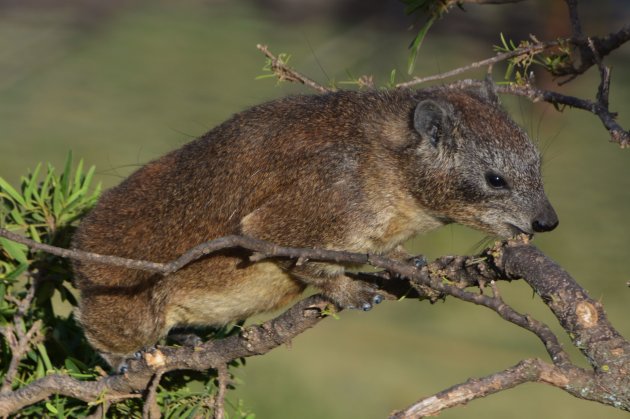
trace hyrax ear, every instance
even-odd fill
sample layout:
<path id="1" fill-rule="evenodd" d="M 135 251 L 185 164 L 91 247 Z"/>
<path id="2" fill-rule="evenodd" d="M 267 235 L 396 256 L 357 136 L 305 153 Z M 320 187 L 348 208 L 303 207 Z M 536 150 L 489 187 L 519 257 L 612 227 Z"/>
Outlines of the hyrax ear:
<path id="1" fill-rule="evenodd" d="M 422 137 L 424 139 L 428 140 L 433 146 L 437 147 L 438 143 L 442 140 L 445 131 L 446 119 L 446 112 L 442 106 L 432 100 L 423 100 L 417 104 L 414 114 L 414 128 Z"/>

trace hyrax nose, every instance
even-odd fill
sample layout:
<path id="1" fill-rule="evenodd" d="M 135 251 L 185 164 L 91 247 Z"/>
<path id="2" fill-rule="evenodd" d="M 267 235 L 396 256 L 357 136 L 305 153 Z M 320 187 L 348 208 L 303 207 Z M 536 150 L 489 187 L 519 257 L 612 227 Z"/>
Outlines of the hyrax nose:
<path id="1" fill-rule="evenodd" d="M 548 208 L 536 217 L 532 223 L 532 229 L 536 232 L 547 232 L 552 230 L 556 228 L 559 223 L 558 217 L 553 208 L 550 205 Z"/>

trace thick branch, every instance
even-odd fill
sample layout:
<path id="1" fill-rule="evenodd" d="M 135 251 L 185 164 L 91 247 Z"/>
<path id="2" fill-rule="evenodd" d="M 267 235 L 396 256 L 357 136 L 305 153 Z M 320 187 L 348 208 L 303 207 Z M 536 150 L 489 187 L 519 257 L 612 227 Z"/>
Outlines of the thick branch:
<path id="1" fill-rule="evenodd" d="M 590 298 L 584 289 L 578 285 L 572 277 L 558 265 L 534 247 L 514 244 L 504 248 L 496 260 L 498 266 L 508 277 L 524 279 L 550 308 L 572 340 L 575 346 L 580 349 L 596 370 L 603 373 L 616 369 L 628 371 L 630 364 L 630 343 L 621 336 L 609 322 L 601 304 Z M 630 375 L 626 374 L 626 387 L 620 394 L 630 391 Z"/>
<path id="2" fill-rule="evenodd" d="M 517 242 L 495 248 L 491 253 L 500 275 L 516 278 L 523 277 L 551 309 L 578 348 L 584 353 L 594 367 L 595 371 L 586 371 L 567 362 L 550 365 L 538 360 L 526 360 L 507 370 L 479 379 L 472 379 L 429 397 L 423 398 L 406 409 L 392 414 L 392 418 L 417 418 L 435 415 L 445 409 L 466 403 L 472 400 L 528 382 L 543 382 L 562 389 L 576 397 L 599 402 L 630 411 L 630 343 L 621 337 L 607 320 L 600 304 L 590 298 L 586 293 L 566 272 L 537 249 Z"/>
<path id="3" fill-rule="evenodd" d="M 594 37 L 586 38 L 583 36 L 579 38 L 572 38 L 571 43 L 577 47 L 580 53 L 580 60 L 579 65 L 563 69 L 562 71 L 556 73 L 557 76 L 570 75 L 581 75 L 597 63 L 597 59 L 605 57 L 625 43 L 630 41 L 630 24 L 626 24 L 618 30 L 603 37 Z M 595 52 L 589 48 L 589 38 L 593 44 Z"/>
<path id="4" fill-rule="evenodd" d="M 154 374 L 183 369 L 202 371 L 212 368 L 217 368 L 235 359 L 263 354 L 278 346 L 286 343 L 327 316 L 323 314 L 334 309 L 334 305 L 327 299 L 319 295 L 315 295 L 302 300 L 274 319 L 259 325 L 247 327 L 238 335 L 233 335 L 224 339 L 210 341 L 196 348 L 184 347 L 164 347 L 145 353 L 142 360 L 128 360 L 129 369 L 125 374 L 109 376 L 96 381 L 88 382 L 77 380 L 68 376 L 56 374 L 38 380 L 12 392 L 0 394 L 0 418 L 24 407 L 42 400 L 55 393 L 89 402 L 99 398 L 110 399 L 119 399 L 123 397 L 141 397 L 132 392 L 146 389 Z"/>

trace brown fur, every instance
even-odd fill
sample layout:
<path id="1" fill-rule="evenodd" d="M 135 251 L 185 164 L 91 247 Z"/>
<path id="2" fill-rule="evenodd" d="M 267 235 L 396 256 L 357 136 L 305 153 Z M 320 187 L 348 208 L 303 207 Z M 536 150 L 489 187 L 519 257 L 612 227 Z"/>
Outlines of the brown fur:
<path id="1" fill-rule="evenodd" d="M 169 262 L 199 243 L 229 234 L 243 234 L 289 246 L 316 247 L 354 251 L 387 253 L 412 236 L 450 222 L 460 222 L 502 237 L 521 231 L 532 233 L 532 223 L 538 220 L 538 231 L 550 230 L 558 221 L 545 195 L 540 178 L 540 157 L 527 137 L 509 118 L 488 92 L 465 92 L 434 88 L 420 91 L 405 90 L 334 93 L 316 96 L 295 96 L 257 106 L 235 116 L 197 140 L 141 168 L 118 186 L 104 193 L 96 208 L 84 219 L 74 239 L 74 247 L 93 252 L 161 262 Z M 155 343 L 173 327 L 191 325 L 221 325 L 283 306 L 296 297 L 311 283 L 342 306 L 368 309 L 378 291 L 344 275 L 343 266 L 320 263 L 294 267 L 289 261 L 248 263 L 244 252 L 228 251 L 204 258 L 167 277 L 95 263 L 76 262 L 76 282 L 82 296 L 78 317 L 91 344 L 113 365 L 142 347 Z M 490 188 L 484 177 L 488 171 L 498 172 L 509 181 L 509 189 Z"/>

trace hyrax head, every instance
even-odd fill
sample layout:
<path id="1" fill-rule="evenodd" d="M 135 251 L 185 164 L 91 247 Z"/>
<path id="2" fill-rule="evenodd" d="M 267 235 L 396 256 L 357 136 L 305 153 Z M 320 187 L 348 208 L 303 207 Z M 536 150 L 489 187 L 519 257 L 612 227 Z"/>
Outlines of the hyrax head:
<path id="1" fill-rule="evenodd" d="M 416 171 L 414 193 L 425 209 L 446 222 L 455 222 L 473 227 L 488 233 L 507 238 L 519 233 L 547 232 L 558 226 L 558 218 L 544 191 L 541 176 L 541 160 L 538 151 L 525 133 L 501 108 L 493 91 L 487 87 L 479 91 L 459 91 L 444 89 L 436 89 L 436 94 L 420 95 L 413 114 L 413 126 L 417 140 L 414 151 L 408 154 L 411 159 L 410 164 Z"/>

